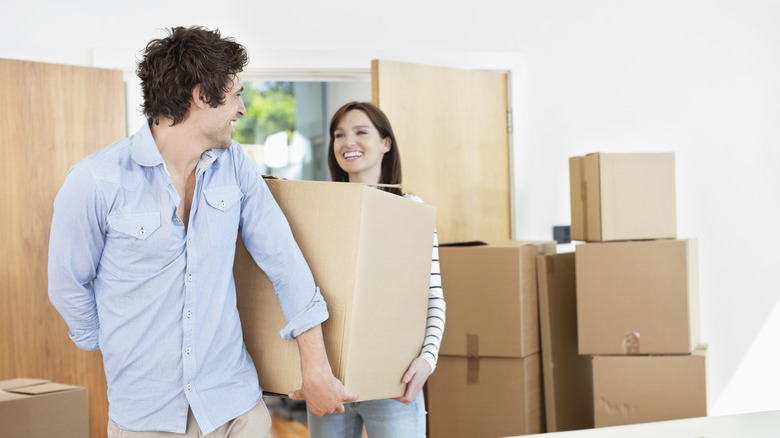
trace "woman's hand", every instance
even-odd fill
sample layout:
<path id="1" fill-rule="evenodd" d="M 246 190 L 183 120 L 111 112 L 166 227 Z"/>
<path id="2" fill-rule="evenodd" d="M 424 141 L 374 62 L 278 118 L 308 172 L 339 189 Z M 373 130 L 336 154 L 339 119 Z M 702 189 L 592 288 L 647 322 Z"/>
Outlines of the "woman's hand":
<path id="1" fill-rule="evenodd" d="M 405 394 L 401 397 L 393 399 L 408 405 L 415 401 L 428 377 L 433 370 L 426 360 L 417 357 L 410 365 L 403 377 L 401 381 L 407 385 Z"/>

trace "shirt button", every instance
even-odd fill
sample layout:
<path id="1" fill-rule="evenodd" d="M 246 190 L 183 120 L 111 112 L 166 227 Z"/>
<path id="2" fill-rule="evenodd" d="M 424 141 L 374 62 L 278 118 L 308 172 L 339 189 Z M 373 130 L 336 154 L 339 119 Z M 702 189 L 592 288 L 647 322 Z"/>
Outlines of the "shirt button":
<path id="1" fill-rule="evenodd" d="M 186 385 L 187 389 L 191 389 L 191 384 L 189 383 Z"/>
<path id="2" fill-rule="evenodd" d="M 192 312 L 190 311 L 189 310 L 186 314 L 186 315 L 189 319 L 192 315 Z"/>
<path id="3" fill-rule="evenodd" d="M 185 351 L 188 353 L 192 352 L 191 351 L 191 348 L 189 347 L 187 347 Z"/>
<path id="4" fill-rule="evenodd" d="M 192 241 L 189 237 L 187 240 L 187 244 L 190 245 L 192 245 Z"/>
<path id="5" fill-rule="evenodd" d="M 192 282 L 193 278 L 194 277 L 190 274 L 188 277 L 188 281 Z"/>
<path id="6" fill-rule="evenodd" d="M 180 223 L 180 220 L 177 216 L 175 219 L 174 217 L 174 222 L 178 223 L 179 221 Z"/>
<path id="7" fill-rule="evenodd" d="M 221 201 L 221 206 L 224 208 L 226 205 L 227 204 L 223 201 Z"/>
<path id="8" fill-rule="evenodd" d="M 141 235 L 145 235 L 146 233 L 146 232 L 142 227 L 139 232 Z"/>

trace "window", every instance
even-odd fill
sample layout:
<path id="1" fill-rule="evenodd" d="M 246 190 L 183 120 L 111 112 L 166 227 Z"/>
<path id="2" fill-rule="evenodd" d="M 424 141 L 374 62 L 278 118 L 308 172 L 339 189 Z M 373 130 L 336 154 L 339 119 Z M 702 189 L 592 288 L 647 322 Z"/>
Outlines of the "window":
<path id="1" fill-rule="evenodd" d="M 370 82 L 310 82 L 254 81 L 245 79 L 243 98 L 248 113 L 236 122 L 233 139 L 241 143 L 262 174 L 271 174 L 289 179 L 326 181 L 330 179 L 327 166 L 328 132 L 331 115 L 342 105 L 353 100 L 370 101 Z"/>

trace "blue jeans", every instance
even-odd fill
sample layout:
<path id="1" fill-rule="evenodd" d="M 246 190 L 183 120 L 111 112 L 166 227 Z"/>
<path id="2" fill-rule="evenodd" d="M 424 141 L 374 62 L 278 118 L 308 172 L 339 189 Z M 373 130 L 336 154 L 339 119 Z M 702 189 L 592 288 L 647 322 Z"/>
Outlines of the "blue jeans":
<path id="1" fill-rule="evenodd" d="M 308 411 L 307 418 L 310 438 L 361 438 L 364 424 L 369 438 L 426 438 L 426 414 L 422 391 L 415 401 L 410 406 L 391 399 L 375 400 L 344 404 L 345 412 L 341 414 L 331 414 L 320 417 L 316 417 Z"/>

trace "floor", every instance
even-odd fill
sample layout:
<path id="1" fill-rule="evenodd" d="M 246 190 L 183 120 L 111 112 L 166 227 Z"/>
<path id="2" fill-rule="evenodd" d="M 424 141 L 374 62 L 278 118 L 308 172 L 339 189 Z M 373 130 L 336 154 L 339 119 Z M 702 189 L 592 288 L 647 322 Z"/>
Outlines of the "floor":
<path id="1" fill-rule="evenodd" d="M 306 425 L 294 420 L 290 420 L 280 415 L 272 415 L 272 427 L 270 437 L 273 438 L 308 438 L 309 434 Z"/>
<path id="2" fill-rule="evenodd" d="M 284 398 L 269 396 L 264 396 L 263 399 L 271 415 L 272 421 L 272 426 L 270 438 L 309 438 L 308 429 L 306 425 L 306 410 L 305 403 Z"/>

